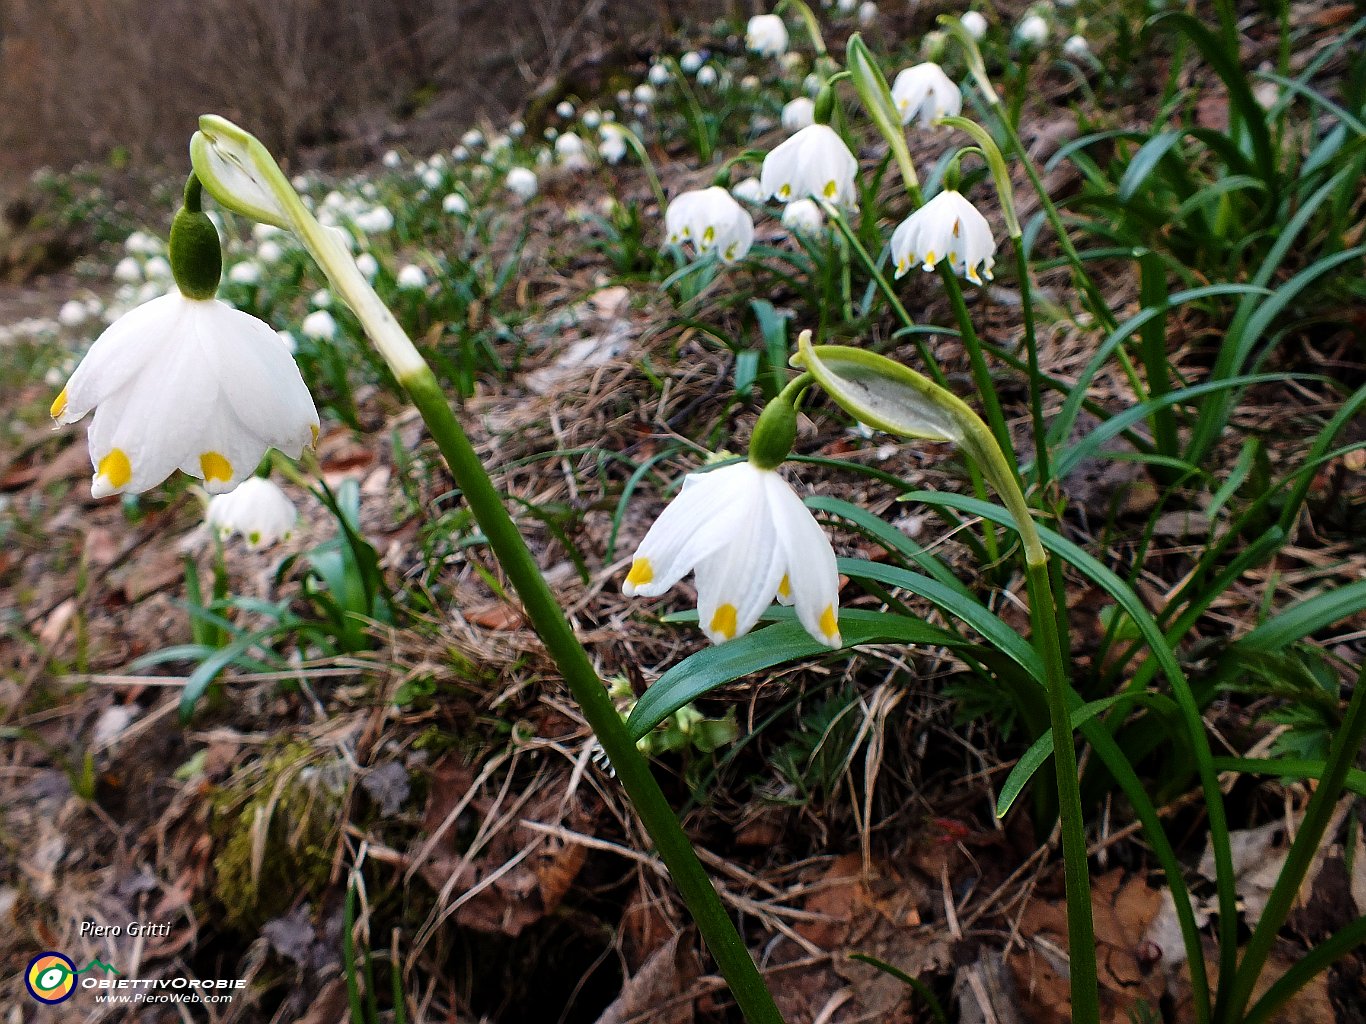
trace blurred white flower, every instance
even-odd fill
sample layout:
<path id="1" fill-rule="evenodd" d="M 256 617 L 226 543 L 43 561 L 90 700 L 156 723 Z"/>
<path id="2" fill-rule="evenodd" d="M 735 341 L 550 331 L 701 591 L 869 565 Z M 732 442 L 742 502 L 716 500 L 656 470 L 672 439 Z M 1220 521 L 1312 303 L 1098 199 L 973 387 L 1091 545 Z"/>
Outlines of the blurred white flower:
<path id="1" fill-rule="evenodd" d="M 1046 20 L 1038 14 L 1032 13 L 1022 19 L 1017 26 L 1015 32 L 1016 39 L 1022 44 L 1033 47 L 1040 47 L 1048 40 L 1049 30 Z"/>
<path id="2" fill-rule="evenodd" d="M 389 169 L 398 169 L 402 164 L 402 157 L 396 150 L 387 150 L 382 157 L 382 162 L 383 166 Z"/>
<path id="3" fill-rule="evenodd" d="M 1281 89 L 1274 81 L 1264 80 L 1257 82 L 1252 88 L 1252 94 L 1255 101 L 1263 110 L 1271 110 L 1280 99 Z"/>
<path id="4" fill-rule="evenodd" d="M 521 138 L 525 133 L 525 123 L 519 119 L 513 121 L 508 125 L 507 134 L 512 138 Z"/>
<path id="5" fill-rule="evenodd" d="M 369 252 L 363 252 L 356 256 L 355 262 L 358 268 L 367 280 L 373 280 L 379 269 L 379 264 L 375 257 Z"/>
<path id="6" fill-rule="evenodd" d="M 789 34 L 781 17 L 773 14 L 751 16 L 748 22 L 746 34 L 746 48 L 764 57 L 778 57 L 787 50 L 789 43 Z"/>
<path id="7" fill-rule="evenodd" d="M 742 180 L 733 186 L 731 192 L 737 199 L 745 203 L 758 204 L 762 203 L 765 199 L 763 187 L 758 178 L 752 176 Z"/>
<path id="8" fill-rule="evenodd" d="M 442 201 L 442 209 L 446 214 L 455 215 L 465 215 L 468 211 L 468 203 L 464 196 L 458 193 L 453 192 L 446 195 Z"/>
<path id="9" fill-rule="evenodd" d="M 616 165 L 628 154 L 628 144 L 621 130 L 615 126 L 604 125 L 600 130 L 600 141 L 598 147 L 599 155 L 609 164 Z"/>
<path id="10" fill-rule="evenodd" d="M 1083 58 L 1090 54 L 1090 47 L 1085 37 L 1079 34 L 1074 34 L 1066 39 L 1062 47 L 1063 54 L 1075 59 Z"/>
<path id="11" fill-rule="evenodd" d="M 297 520 L 296 507 L 279 487 L 268 479 L 250 476 L 229 492 L 215 495 L 209 502 L 206 511 L 206 521 L 224 542 L 234 533 L 243 537 L 251 550 L 273 545 L 288 538 Z"/>
<path id="12" fill-rule="evenodd" d="M 903 124 L 908 124 L 919 115 L 921 128 L 930 129 L 936 119 L 943 116 L 957 116 L 962 110 L 962 95 L 960 89 L 944 72 L 938 64 L 926 62 L 902 70 L 896 77 L 891 89 L 892 95 Z"/>
<path id="13" fill-rule="evenodd" d="M 857 204 L 854 179 L 858 168 L 857 160 L 834 129 L 826 125 L 814 124 L 802 129 L 770 152 L 764 159 L 760 175 L 765 194 L 786 202 L 801 198 L 812 197 L 850 208 Z"/>
<path id="14" fill-rule="evenodd" d="M 853 12 L 859 1 L 860 0 L 837 0 L 836 5 L 837 9 L 840 13 L 847 14 Z"/>
<path id="15" fill-rule="evenodd" d="M 839 580 L 834 552 L 824 531 L 787 482 L 776 472 L 743 462 L 700 474 L 689 474 L 680 492 L 649 530 L 637 550 L 622 588 L 625 596 L 659 597 L 690 572 L 695 572 L 700 626 L 714 644 L 747 634 L 774 599 L 794 606 L 798 620 L 816 641 L 833 648 L 841 645 L 838 623 Z"/>
<path id="16" fill-rule="evenodd" d="M 125 491 L 142 492 L 162 482 L 178 468 L 203 480 L 210 492 L 227 491 L 252 473 L 268 449 L 275 447 L 296 458 L 316 439 L 319 418 L 295 362 L 268 325 L 215 299 L 189 299 L 176 289 L 127 313 L 100 335 L 53 403 L 50 414 L 61 424 L 73 423 L 94 411 L 87 441 L 94 473 L 91 493 L 96 498 Z"/>
<path id="17" fill-rule="evenodd" d="M 458 145 L 452 148 L 451 153 L 453 159 L 458 162 L 464 162 L 469 158 L 470 154 L 469 149 L 463 145 Z"/>
<path id="18" fill-rule="evenodd" d="M 279 329 L 276 333 L 282 343 L 291 354 L 297 353 L 297 340 L 291 331 L 284 329 Z"/>
<path id="19" fill-rule="evenodd" d="M 63 327 L 70 329 L 78 328 L 86 322 L 89 316 L 86 305 L 81 301 L 73 299 L 67 301 L 60 307 L 57 317 L 58 323 Z"/>
<path id="20" fill-rule="evenodd" d="M 979 41 L 984 38 L 988 30 L 988 22 L 984 15 L 974 9 L 964 13 L 960 20 L 963 28 L 972 39 Z"/>
<path id="21" fill-rule="evenodd" d="M 262 278 L 262 270 L 260 264 L 252 260 L 248 259 L 234 264 L 227 273 L 227 278 L 231 283 L 246 285 L 258 285 Z"/>
<path id="22" fill-rule="evenodd" d="M 567 132 L 558 136 L 555 142 L 555 150 L 557 157 L 563 160 L 570 157 L 583 155 L 585 149 L 585 145 L 581 137 L 573 132 Z"/>
<path id="23" fill-rule="evenodd" d="M 165 257 L 158 255 L 149 258 L 144 265 L 143 270 L 146 277 L 152 281 L 169 281 L 172 277 L 172 269 L 170 263 Z"/>
<path id="24" fill-rule="evenodd" d="M 811 98 L 803 96 L 790 100 L 783 106 L 781 114 L 781 123 L 783 128 L 791 133 L 814 124 L 814 102 Z"/>
<path id="25" fill-rule="evenodd" d="M 310 297 L 309 303 L 313 308 L 320 309 L 326 309 L 331 308 L 333 301 L 333 297 L 330 291 L 324 287 L 315 291 Z"/>
<path id="26" fill-rule="evenodd" d="M 940 260 L 946 257 L 957 274 L 976 284 L 992 279 L 995 243 L 990 226 L 981 213 L 957 190 L 944 189 L 900 224 L 891 237 L 891 251 L 897 277 L 901 277 L 919 262 L 925 271 L 933 271 Z"/>
<path id="27" fill-rule="evenodd" d="M 337 322 L 331 313 L 324 308 L 310 313 L 305 317 L 301 325 L 301 331 L 305 337 L 316 340 L 332 340 L 337 336 L 338 330 Z"/>
<path id="28" fill-rule="evenodd" d="M 787 71 L 795 71 L 801 68 L 804 62 L 804 56 L 798 51 L 790 51 L 782 55 L 779 61 L 780 65 Z"/>
<path id="29" fill-rule="evenodd" d="M 781 224 L 790 231 L 800 234 L 813 234 L 820 231 L 824 225 L 824 216 L 820 207 L 812 199 L 800 199 L 786 204 L 781 217 Z"/>
<path id="30" fill-rule="evenodd" d="M 638 103 L 646 104 L 650 104 L 654 103 L 657 97 L 655 88 L 648 83 L 642 83 L 634 88 L 631 94 L 632 99 Z"/>
<path id="31" fill-rule="evenodd" d="M 356 215 L 353 219 L 354 226 L 366 235 L 383 233 L 392 229 L 395 223 L 393 214 L 385 205 L 376 205 Z"/>
<path id="32" fill-rule="evenodd" d="M 523 201 L 527 201 L 534 197 L 538 190 L 538 180 L 536 174 L 528 168 L 520 167 L 513 167 L 508 172 L 506 178 L 506 187 Z"/>
<path id="33" fill-rule="evenodd" d="M 600 125 L 602 118 L 601 113 L 595 109 L 589 109 L 583 112 L 581 119 L 584 126 L 594 130 Z"/>
<path id="34" fill-rule="evenodd" d="M 567 100 L 562 100 L 557 105 L 555 109 L 557 115 L 564 120 L 568 120 L 574 117 L 575 111 L 575 107 L 573 103 Z"/>
<path id="35" fill-rule="evenodd" d="M 718 80 L 718 74 L 714 66 L 706 64 L 697 71 L 696 80 L 700 86 L 709 87 L 715 85 Z"/>
<path id="36" fill-rule="evenodd" d="M 695 51 L 688 51 L 680 58 L 679 62 L 681 70 L 688 74 L 694 74 L 702 67 L 704 60 L 701 54 Z"/>
<path id="37" fill-rule="evenodd" d="M 669 68 L 665 65 L 661 63 L 656 63 L 651 65 L 647 75 L 648 82 L 657 87 L 665 85 L 671 79 L 671 73 Z"/>
<path id="38" fill-rule="evenodd" d="M 284 251 L 281 245 L 271 238 L 259 244 L 257 251 L 257 257 L 260 262 L 269 265 L 277 263 L 283 256 Z"/>
<path id="39" fill-rule="evenodd" d="M 810 96 L 814 98 L 820 91 L 824 84 L 820 76 L 813 72 L 808 74 L 803 81 L 803 90 Z"/>
<path id="40" fill-rule="evenodd" d="M 252 226 L 252 235 L 254 240 L 259 243 L 275 236 L 284 234 L 283 230 L 275 225 L 262 222 L 258 222 Z"/>
<path id="41" fill-rule="evenodd" d="M 402 267 L 396 276 L 396 285 L 401 290 L 421 290 L 426 288 L 428 284 L 428 276 L 422 268 L 413 264 L 407 264 Z"/>
<path id="42" fill-rule="evenodd" d="M 142 267 L 138 260 L 131 256 L 124 256 L 116 265 L 113 272 L 114 279 L 119 282 L 129 284 L 141 282 L 143 278 Z"/>
<path id="43" fill-rule="evenodd" d="M 754 92 L 759 90 L 763 86 L 760 78 L 752 74 L 748 74 L 741 78 L 739 84 L 740 88 L 748 92 Z"/>
<path id="44" fill-rule="evenodd" d="M 462 136 L 460 141 L 462 145 L 471 150 L 476 148 L 482 145 L 484 140 L 483 133 L 477 129 L 468 129 Z"/>
<path id="45" fill-rule="evenodd" d="M 857 19 L 861 27 L 866 28 L 871 27 L 876 21 L 879 14 L 878 5 L 870 0 L 865 0 L 865 2 L 861 3 L 858 9 Z"/>
<path id="46" fill-rule="evenodd" d="M 752 243 L 754 232 L 753 221 L 749 213 L 740 206 L 727 190 L 717 185 L 705 189 L 683 192 L 671 202 L 666 210 L 665 225 L 668 244 L 675 245 L 691 244 L 699 256 L 714 251 L 723 262 L 730 263 L 745 257 Z"/>
<path id="47" fill-rule="evenodd" d="M 444 181 L 444 175 L 440 169 L 433 167 L 428 167 L 421 175 L 422 184 L 429 190 L 434 191 L 440 188 Z"/>
<path id="48" fill-rule="evenodd" d="M 126 251 L 131 254 L 145 256 L 152 255 L 160 252 L 162 247 L 160 242 L 155 236 L 139 230 L 131 233 L 125 241 L 124 246 Z"/>

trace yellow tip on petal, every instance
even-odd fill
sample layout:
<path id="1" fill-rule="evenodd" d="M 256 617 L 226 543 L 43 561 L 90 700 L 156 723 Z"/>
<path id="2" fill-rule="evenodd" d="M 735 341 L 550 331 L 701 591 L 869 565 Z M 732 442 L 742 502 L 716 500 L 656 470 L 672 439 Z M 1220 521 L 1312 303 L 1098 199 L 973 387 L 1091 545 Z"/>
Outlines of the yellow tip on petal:
<path id="1" fill-rule="evenodd" d="M 837 616 L 833 605 L 827 605 L 820 618 L 819 622 L 819 626 L 825 636 L 832 639 L 838 637 L 838 625 Z"/>
<path id="2" fill-rule="evenodd" d="M 788 574 L 784 574 L 779 584 L 777 593 L 784 598 L 791 598 L 791 588 L 790 579 Z"/>
<path id="3" fill-rule="evenodd" d="M 320 431 L 318 424 L 310 424 L 311 436 L 311 447 L 316 449 Z"/>
<path id="4" fill-rule="evenodd" d="M 121 449 L 113 448 L 99 462 L 97 468 L 97 476 L 103 477 L 112 489 L 117 490 L 127 485 L 131 478 L 131 464 L 126 454 Z"/>
<path id="5" fill-rule="evenodd" d="M 639 586 L 648 584 L 654 580 L 653 568 L 648 558 L 635 558 L 626 578 L 627 583 L 633 586 Z"/>
<path id="6" fill-rule="evenodd" d="M 60 418 L 67 408 L 68 403 L 67 392 L 65 386 L 53 402 L 50 408 L 50 416 L 55 419 Z"/>
<path id="7" fill-rule="evenodd" d="M 726 640 L 734 638 L 737 626 L 737 610 L 732 604 L 722 604 L 717 608 L 712 617 L 709 630 L 714 634 L 719 634 Z"/>
<path id="8" fill-rule="evenodd" d="M 785 183 L 778 188 L 778 196 L 784 200 L 788 199 L 792 194 L 791 184 Z"/>
<path id="9" fill-rule="evenodd" d="M 838 191 L 837 183 L 832 179 L 825 184 L 823 191 L 826 198 L 833 199 L 836 195 Z"/>
<path id="10" fill-rule="evenodd" d="M 232 479 L 233 472 L 231 464 L 221 453 L 210 451 L 201 454 L 200 463 L 204 478 L 206 482 L 226 482 Z"/>

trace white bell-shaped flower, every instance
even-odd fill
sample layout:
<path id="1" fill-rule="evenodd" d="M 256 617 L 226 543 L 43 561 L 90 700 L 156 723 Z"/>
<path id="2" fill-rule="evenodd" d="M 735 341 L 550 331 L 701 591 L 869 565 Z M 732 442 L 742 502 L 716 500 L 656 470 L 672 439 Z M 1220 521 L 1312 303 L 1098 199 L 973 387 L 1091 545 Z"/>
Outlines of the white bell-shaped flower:
<path id="1" fill-rule="evenodd" d="M 986 17 L 978 11 L 971 10 L 964 13 L 960 19 L 962 27 L 973 40 L 978 41 L 983 39 L 987 33 L 989 26 Z"/>
<path id="2" fill-rule="evenodd" d="M 1047 42 L 1049 35 L 1049 24 L 1039 13 L 1029 13 L 1018 24 L 1015 31 L 1016 40 L 1023 45 L 1031 47 L 1041 47 Z"/>
<path id="3" fill-rule="evenodd" d="M 797 618 L 814 640 L 834 648 L 841 645 L 838 623 L 838 577 L 835 555 L 825 532 L 787 482 L 776 472 L 745 462 L 686 477 L 682 490 L 652 526 L 638 548 L 622 589 L 627 596 L 660 596 L 691 571 L 695 572 L 700 626 L 714 644 L 747 634 L 774 599 L 795 607 Z"/>
<path id="4" fill-rule="evenodd" d="M 143 492 L 165 480 L 176 468 L 203 480 L 210 492 L 228 491 L 252 474 L 269 447 L 296 458 L 316 439 L 319 417 L 293 358 L 274 330 L 258 319 L 217 300 L 188 298 L 177 289 L 133 309 L 103 331 L 51 406 L 51 415 L 61 424 L 73 423 L 94 411 L 88 441 L 93 468 L 92 495 L 97 498 L 120 492 Z"/>
<path id="5" fill-rule="evenodd" d="M 797 234 L 815 234 L 824 227 L 824 214 L 813 199 L 800 199 L 787 204 L 784 208 L 781 218 L 782 226 Z"/>
<path id="6" fill-rule="evenodd" d="M 760 178 L 766 194 L 784 202 L 810 197 L 851 208 L 857 205 L 854 180 L 858 167 L 857 161 L 837 132 L 826 124 L 814 124 L 802 129 L 771 151 L 763 160 Z"/>
<path id="7" fill-rule="evenodd" d="M 789 34 L 781 17 L 773 14 L 751 16 L 748 23 L 746 34 L 746 49 L 765 57 L 776 57 L 781 55 L 787 50 L 789 43 Z"/>
<path id="8" fill-rule="evenodd" d="M 603 125 L 600 129 L 600 139 L 598 147 L 599 154 L 605 162 L 611 165 L 618 164 L 628 153 L 628 143 L 620 128 L 614 125 Z"/>
<path id="9" fill-rule="evenodd" d="M 783 106 L 781 114 L 781 124 L 786 131 L 796 132 L 815 123 L 814 114 L 814 101 L 809 97 L 802 96 L 790 100 Z"/>
<path id="10" fill-rule="evenodd" d="M 962 94 L 959 88 L 936 63 L 926 62 L 902 70 L 897 76 L 890 90 L 903 124 L 908 124 L 918 116 L 922 128 L 931 128 L 936 119 L 943 116 L 957 116 L 962 110 Z"/>
<path id="11" fill-rule="evenodd" d="M 428 284 L 428 276 L 422 268 L 413 264 L 407 264 L 400 269 L 395 279 L 397 288 L 406 291 L 419 291 L 425 289 Z"/>
<path id="12" fill-rule="evenodd" d="M 714 251 L 723 262 L 730 263 L 745 257 L 755 236 L 752 217 L 727 190 L 718 185 L 706 189 L 683 192 L 668 205 L 665 217 L 665 225 L 668 245 L 691 244 L 699 256 Z"/>
<path id="13" fill-rule="evenodd" d="M 523 201 L 528 201 L 536 195 L 538 190 L 538 179 L 535 173 L 528 168 L 517 166 L 510 169 L 507 173 L 505 181 L 507 188 Z"/>
<path id="14" fill-rule="evenodd" d="M 739 201 L 751 204 L 762 204 L 765 199 L 762 185 L 757 177 L 746 177 L 731 187 L 731 193 Z"/>
<path id="15" fill-rule="evenodd" d="M 251 549 L 273 545 L 289 537 L 297 520 L 297 512 L 295 506 L 280 488 L 268 479 L 253 476 L 246 479 L 230 492 L 216 495 L 210 500 L 206 512 L 206 521 L 225 542 L 234 532 L 243 537 Z"/>
<path id="16" fill-rule="evenodd" d="M 995 242 L 990 226 L 983 215 L 958 191 L 946 188 L 900 224 L 894 232 L 891 241 L 891 251 L 898 278 L 920 263 L 925 271 L 933 271 L 940 260 L 946 257 L 957 274 L 976 284 L 991 279 L 994 262 Z"/>
<path id="17" fill-rule="evenodd" d="M 452 192 L 444 196 L 442 202 L 442 206 L 443 212 L 452 215 L 462 215 L 467 214 L 469 209 L 468 202 L 464 196 L 459 193 Z"/>

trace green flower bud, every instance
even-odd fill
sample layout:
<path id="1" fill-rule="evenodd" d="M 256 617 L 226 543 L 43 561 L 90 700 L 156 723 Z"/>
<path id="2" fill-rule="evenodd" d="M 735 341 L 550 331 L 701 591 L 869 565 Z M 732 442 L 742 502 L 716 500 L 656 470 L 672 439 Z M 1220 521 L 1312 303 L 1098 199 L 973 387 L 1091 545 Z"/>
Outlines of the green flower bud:
<path id="1" fill-rule="evenodd" d="M 169 260 L 177 287 L 188 298 L 203 300 L 212 299 L 216 295 L 222 272 L 222 257 L 220 241 L 216 228 L 200 206 L 201 187 L 197 178 L 192 174 L 186 184 L 184 206 L 176 213 L 171 229 L 169 247 Z"/>
<path id="2" fill-rule="evenodd" d="M 797 414 L 791 400 L 784 394 L 770 401 L 761 414 L 754 428 L 750 442 L 749 461 L 758 468 L 766 470 L 775 469 L 787 459 L 795 442 L 797 426 Z"/>

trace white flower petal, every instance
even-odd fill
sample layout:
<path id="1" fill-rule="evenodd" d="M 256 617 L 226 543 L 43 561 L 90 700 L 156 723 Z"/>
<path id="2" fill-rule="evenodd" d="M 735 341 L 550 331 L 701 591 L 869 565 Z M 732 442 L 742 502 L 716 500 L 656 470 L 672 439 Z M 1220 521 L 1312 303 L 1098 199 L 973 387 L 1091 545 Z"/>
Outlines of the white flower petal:
<path id="1" fill-rule="evenodd" d="M 786 482 L 775 471 L 766 481 L 773 531 L 783 552 L 783 564 L 788 593 L 779 592 L 780 601 L 794 605 L 799 620 L 810 635 L 819 642 L 835 648 L 841 645 L 838 624 L 838 576 L 833 548 L 824 530 Z"/>
<path id="2" fill-rule="evenodd" d="M 124 388 L 172 339 L 187 301 L 179 292 L 172 292 L 135 308 L 117 320 L 102 332 L 68 381 L 62 395 L 53 406 L 55 417 L 61 424 L 76 422 L 109 397 Z"/>
<path id="3" fill-rule="evenodd" d="M 783 576 L 783 554 L 770 517 L 764 478 L 772 471 L 755 470 L 760 476 L 760 507 L 741 524 L 730 544 L 699 562 L 696 569 L 699 625 L 714 644 L 747 634 L 771 603 Z"/>

